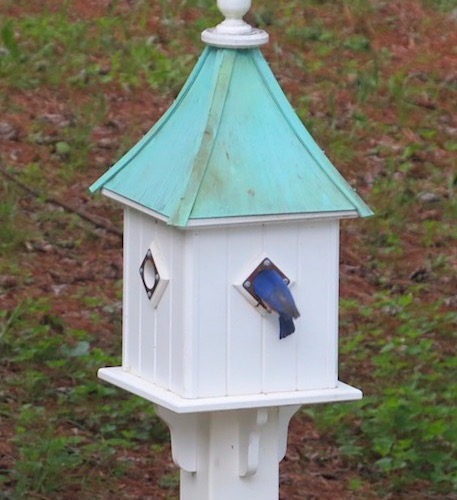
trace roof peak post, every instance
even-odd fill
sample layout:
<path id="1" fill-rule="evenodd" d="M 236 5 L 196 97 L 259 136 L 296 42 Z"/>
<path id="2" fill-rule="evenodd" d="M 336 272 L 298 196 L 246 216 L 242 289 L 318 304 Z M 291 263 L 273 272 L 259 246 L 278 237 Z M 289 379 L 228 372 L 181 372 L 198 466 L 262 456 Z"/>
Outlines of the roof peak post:
<path id="1" fill-rule="evenodd" d="M 265 31 L 251 26 L 243 20 L 243 16 L 248 12 L 251 6 L 251 0 L 217 0 L 217 5 L 222 14 L 225 16 L 225 20 L 213 28 L 209 28 L 203 31 L 201 37 L 202 41 L 209 45 L 225 48 L 255 48 L 268 42 L 269 36 Z"/>

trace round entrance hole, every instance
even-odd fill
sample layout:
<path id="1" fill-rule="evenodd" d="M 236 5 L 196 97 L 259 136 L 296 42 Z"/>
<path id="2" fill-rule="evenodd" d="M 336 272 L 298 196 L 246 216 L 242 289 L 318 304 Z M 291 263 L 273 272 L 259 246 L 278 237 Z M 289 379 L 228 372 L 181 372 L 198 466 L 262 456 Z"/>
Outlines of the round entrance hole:
<path id="1" fill-rule="evenodd" d="M 149 249 L 141 265 L 140 270 L 140 274 L 148 297 L 150 300 L 152 296 L 160 281 L 160 276 L 152 255 L 151 251 Z"/>
<path id="2" fill-rule="evenodd" d="M 158 275 L 156 268 L 153 261 L 151 259 L 147 259 L 144 264 L 143 275 L 144 283 L 148 290 L 152 291 L 155 286 L 159 276 Z"/>

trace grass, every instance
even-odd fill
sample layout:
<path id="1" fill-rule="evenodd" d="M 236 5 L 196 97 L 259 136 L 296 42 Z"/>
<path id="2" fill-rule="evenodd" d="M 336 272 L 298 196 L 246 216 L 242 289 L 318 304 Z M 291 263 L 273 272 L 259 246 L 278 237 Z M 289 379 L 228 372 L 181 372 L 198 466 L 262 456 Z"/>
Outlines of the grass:
<path id="1" fill-rule="evenodd" d="M 401 492 L 404 487 L 422 480 L 429 481 L 435 493 L 451 493 L 456 487 L 455 445 L 457 441 L 457 433 L 454 426 L 455 412 L 452 403 L 457 396 L 457 386 L 454 379 L 455 358 L 443 352 L 440 343 L 449 346 L 454 342 L 457 323 L 456 312 L 443 311 L 443 304 L 437 303 L 426 306 L 419 299 L 420 291 L 416 285 L 409 293 L 400 295 L 380 294 L 372 304 L 361 307 L 355 302 L 343 302 L 343 328 L 358 326 L 342 341 L 341 352 L 351 365 L 368 365 L 371 376 L 363 381 L 366 396 L 360 403 L 327 407 L 310 411 L 318 425 L 332 433 L 346 455 L 362 466 L 364 479 L 369 481 L 383 476 L 389 479 L 389 485 L 379 482 L 379 493 Z M 342 369 L 352 381 L 358 377 L 344 363 Z"/>
<path id="2" fill-rule="evenodd" d="M 266 1 L 255 4 L 249 20 L 270 32 L 271 42 L 263 51 L 305 125 L 342 172 L 375 211 L 375 218 L 343 224 L 340 378 L 363 389 L 366 397 L 359 403 L 306 408 L 301 418 L 311 418 L 321 435 L 338 446 L 338 452 L 347 465 L 346 497 L 369 498 L 450 498 L 457 491 L 455 411 L 456 269 L 456 243 L 455 100 L 456 82 L 451 70 L 455 54 L 455 0 L 409 0 L 404 3 L 344 0 Z M 168 468 L 168 433 L 150 404 L 96 381 L 97 368 L 120 363 L 121 246 L 118 236 L 109 235 L 0 177 L 0 377 L 0 434 L 5 437 L 0 449 L 0 498 L 61 498 L 71 490 L 80 498 L 124 498 L 125 491 L 145 482 L 145 468 L 156 485 L 153 495 L 177 496 L 177 470 Z M 97 13 L 77 9 L 88 2 L 64 2 L 54 9 L 46 3 L 40 10 L 25 0 L 5 1 L 0 8 L 0 120 L 15 129 L 15 139 L 1 139 L 1 164 L 22 182 L 43 193 L 67 200 L 121 226 L 120 213 L 100 197 L 88 198 L 86 187 L 148 130 L 173 100 L 201 50 L 199 31 L 220 21 L 215 2 L 208 0 L 114 2 Z"/>
<path id="3" fill-rule="evenodd" d="M 52 315 L 48 301 L 43 298 L 36 301 L 26 300 L 9 313 L 3 312 L 1 317 L 0 342 L 2 353 L 2 369 L 9 368 L 3 391 L 9 397 L 0 406 L 1 420 L 10 420 L 15 432 L 13 442 L 17 450 L 17 460 L 9 475 L 2 478 L 6 488 L 13 482 L 15 498 L 25 498 L 33 492 L 45 495 L 73 488 L 86 495 L 97 481 L 91 477 L 91 468 L 95 466 L 108 475 L 120 476 L 128 472 L 128 465 L 116 459 L 116 449 L 133 449 L 140 443 L 164 443 L 168 438 L 168 432 L 155 416 L 152 405 L 138 398 L 119 393 L 116 389 L 100 384 L 94 377 L 96 369 L 100 366 L 118 364 L 120 359 L 95 346 L 95 339 L 85 331 L 68 331 L 61 319 Z"/>
<path id="4" fill-rule="evenodd" d="M 127 24 L 122 17 L 113 15 L 99 20 L 94 24 L 90 21 L 77 21 L 69 22 L 67 10 L 63 10 L 57 14 L 46 13 L 39 16 L 25 16 L 19 19 L 6 21 L 1 28 L 2 39 L 5 52 L 0 60 L 0 76 L 7 77 L 13 81 L 16 88 L 32 89 L 44 86 L 55 88 L 67 83 L 83 88 L 115 82 L 125 87 L 134 88 L 147 82 L 153 89 L 158 89 L 165 93 L 176 92 L 191 67 L 192 55 L 179 53 L 180 48 L 177 43 L 174 49 L 173 59 L 165 52 L 153 35 L 146 37 L 144 31 L 140 36 L 134 30 L 147 29 L 144 22 L 150 14 L 145 5 Z"/>

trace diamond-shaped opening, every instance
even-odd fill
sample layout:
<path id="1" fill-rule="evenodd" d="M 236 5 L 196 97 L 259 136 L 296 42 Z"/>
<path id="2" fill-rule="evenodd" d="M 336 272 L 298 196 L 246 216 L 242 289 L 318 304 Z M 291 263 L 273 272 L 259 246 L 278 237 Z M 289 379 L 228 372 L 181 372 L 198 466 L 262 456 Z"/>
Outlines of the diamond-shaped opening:
<path id="1" fill-rule="evenodd" d="M 267 269 L 271 269 L 276 271 L 281 277 L 288 286 L 290 283 L 290 279 L 266 256 L 260 263 L 244 281 L 242 282 L 242 286 L 245 292 L 251 296 L 255 301 L 257 305 L 261 305 L 265 310 L 269 311 L 267 307 L 263 304 L 262 300 L 258 297 L 254 290 L 253 284 L 255 279 L 259 273 Z"/>
<path id="2" fill-rule="evenodd" d="M 154 258 L 150 249 L 149 248 L 146 254 L 140 267 L 140 273 L 143 283 L 146 292 L 149 299 L 151 299 L 155 291 L 159 285 L 160 279 L 160 275 L 156 264 Z"/>

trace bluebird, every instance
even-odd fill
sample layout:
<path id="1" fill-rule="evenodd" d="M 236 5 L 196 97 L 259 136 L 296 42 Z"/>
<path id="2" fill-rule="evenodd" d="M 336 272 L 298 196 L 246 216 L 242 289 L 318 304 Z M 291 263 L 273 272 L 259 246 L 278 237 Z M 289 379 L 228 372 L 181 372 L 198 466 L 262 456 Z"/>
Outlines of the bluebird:
<path id="1" fill-rule="evenodd" d="M 288 286 L 278 272 L 272 269 L 267 269 L 260 272 L 255 278 L 253 282 L 254 291 L 269 311 L 273 310 L 279 313 L 280 339 L 284 338 L 293 333 L 295 330 L 293 319 L 299 317 L 300 315 Z"/>

